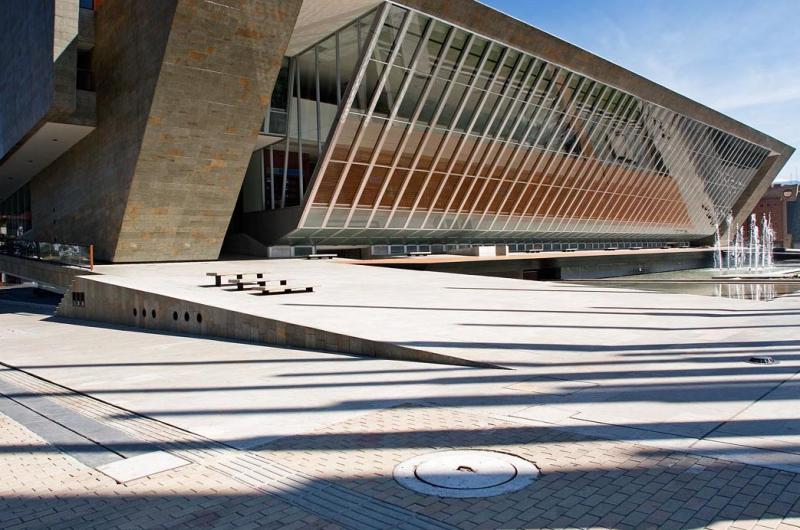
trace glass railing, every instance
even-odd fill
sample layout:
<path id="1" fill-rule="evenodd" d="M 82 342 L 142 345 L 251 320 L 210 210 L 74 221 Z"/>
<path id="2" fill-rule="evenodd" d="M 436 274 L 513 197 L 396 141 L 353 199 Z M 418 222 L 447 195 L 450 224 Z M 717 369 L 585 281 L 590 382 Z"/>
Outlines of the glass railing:
<path id="1" fill-rule="evenodd" d="M 74 266 L 92 270 L 94 265 L 93 250 L 93 245 L 88 246 L 71 244 L 42 242 L 11 238 L 0 238 L 0 255 L 5 255 L 59 264 Z"/>

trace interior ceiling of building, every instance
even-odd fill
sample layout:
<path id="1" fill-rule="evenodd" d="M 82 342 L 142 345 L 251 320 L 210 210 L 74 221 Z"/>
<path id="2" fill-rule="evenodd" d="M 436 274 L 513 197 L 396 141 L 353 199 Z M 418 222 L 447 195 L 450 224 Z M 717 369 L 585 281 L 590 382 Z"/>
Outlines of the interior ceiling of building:
<path id="1" fill-rule="evenodd" d="M 95 127 L 47 122 L 0 166 L 0 200 L 10 195 L 33 177 L 44 169 L 94 129 Z"/>
<path id="2" fill-rule="evenodd" d="M 286 54 L 290 56 L 296 55 L 348 23 L 381 3 L 381 0 L 338 0 L 334 2 L 327 0 L 304 0 Z"/>

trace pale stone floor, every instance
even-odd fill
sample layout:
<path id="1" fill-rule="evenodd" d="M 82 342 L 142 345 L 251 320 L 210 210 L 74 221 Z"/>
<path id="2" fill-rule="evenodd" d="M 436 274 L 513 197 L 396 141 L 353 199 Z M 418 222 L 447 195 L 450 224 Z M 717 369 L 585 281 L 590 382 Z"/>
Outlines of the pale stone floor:
<path id="1" fill-rule="evenodd" d="M 485 312 L 458 305 L 436 314 L 447 332 L 460 327 L 481 347 L 458 350 L 465 355 L 495 355 L 516 370 L 487 370 L 360 358 L 110 327 L 52 318 L 52 307 L 0 299 L 0 459 L 0 528 L 669 528 L 800 528 L 800 469 L 796 458 L 800 400 L 796 300 L 786 299 L 772 305 L 547 284 L 526 284 L 531 291 L 520 291 L 518 281 L 427 274 L 421 283 L 447 283 L 419 303 L 437 306 L 461 301 L 465 285 L 493 292 L 471 303 Z M 391 478 L 394 466 L 410 457 L 447 448 L 482 448 L 512 453 L 535 463 L 543 475 L 530 487 L 508 495 L 484 499 L 440 499 L 404 490 Z M 119 485 L 85 457 L 90 448 L 114 459 L 145 451 L 165 450 L 191 464 Z M 782 363 L 765 369 L 741 363 L 752 352 L 770 352 Z M 382 312 L 348 308 L 367 327 Z M 490 343 L 478 330 L 517 327 Z M 73 431 L 73 439 L 52 436 L 54 419 Z M 418 323 L 432 312 L 401 310 L 396 311 Z M 364 272 L 362 282 L 383 280 L 387 275 Z M 452 348 L 451 341 L 431 340 L 431 348 Z M 572 345 L 547 352 L 543 344 Z M 354 300 L 350 306 L 375 305 L 374 301 Z M 401 333 L 403 325 L 373 333 Z M 332 303 L 321 297 L 307 305 Z"/>

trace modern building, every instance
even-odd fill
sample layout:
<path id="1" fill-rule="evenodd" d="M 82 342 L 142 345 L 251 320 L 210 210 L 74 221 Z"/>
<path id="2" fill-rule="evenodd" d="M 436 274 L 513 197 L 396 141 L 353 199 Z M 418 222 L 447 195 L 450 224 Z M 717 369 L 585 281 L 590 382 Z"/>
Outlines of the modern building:
<path id="1" fill-rule="evenodd" d="M 9 2 L 2 21 L 0 113 L 0 198 L 7 231 L 35 240 L 94 245 L 97 258 L 115 262 L 216 259 L 224 246 L 237 253 L 289 255 L 314 247 L 367 248 L 373 254 L 386 254 L 410 244 L 445 250 L 446 245 L 480 243 L 603 245 L 613 243 L 649 245 L 706 241 L 731 210 L 739 222 L 749 213 L 791 155 L 792 147 L 577 47 L 476 2 L 342 0 L 106 1 L 41 0 Z"/>
<path id="2" fill-rule="evenodd" d="M 800 204 L 797 200 L 800 192 L 800 184 L 775 184 L 768 188 L 756 205 L 753 212 L 759 220 L 763 216 L 767 216 L 771 221 L 775 234 L 775 243 L 777 247 L 794 248 L 800 247 Z M 744 226 L 747 231 L 749 225 L 745 221 Z"/>

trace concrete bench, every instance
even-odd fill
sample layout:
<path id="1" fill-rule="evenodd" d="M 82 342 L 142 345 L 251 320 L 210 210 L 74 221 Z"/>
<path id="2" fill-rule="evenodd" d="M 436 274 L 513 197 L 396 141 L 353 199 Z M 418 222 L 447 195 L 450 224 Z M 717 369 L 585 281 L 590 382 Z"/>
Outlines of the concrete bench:
<path id="1" fill-rule="evenodd" d="M 284 280 L 265 279 L 261 279 L 251 280 L 235 279 L 227 280 L 229 284 L 233 285 L 235 284 L 238 291 L 244 290 L 245 286 L 251 286 L 266 287 L 268 283 L 276 283 L 282 286 L 287 284 L 289 280 L 282 279 Z"/>
<path id="2" fill-rule="evenodd" d="M 432 252 L 428 251 L 411 251 L 413 252 L 408 252 L 407 255 L 409 257 L 430 256 Z"/>
<path id="3" fill-rule="evenodd" d="M 238 280 L 242 280 L 246 276 L 254 276 L 259 279 L 263 277 L 264 273 L 225 273 L 207 272 L 206 276 L 215 278 L 215 286 L 220 287 L 222 284 L 222 278 L 227 277 L 234 277 Z"/>
<path id="4" fill-rule="evenodd" d="M 543 252 L 543 249 L 537 248 L 533 249 L 531 249 L 524 251 L 527 253 L 539 253 Z"/>
<path id="5" fill-rule="evenodd" d="M 577 248 L 569 248 L 565 249 L 562 249 L 562 252 L 575 252 L 579 249 Z"/>
<path id="6" fill-rule="evenodd" d="M 644 248 L 640 246 L 635 246 L 633 247 L 629 247 L 629 250 L 641 250 Z"/>
<path id="7" fill-rule="evenodd" d="M 281 285 L 279 286 L 269 286 L 260 288 L 256 290 L 256 294 L 263 295 L 271 295 L 288 294 L 308 292 L 314 292 L 314 286 L 295 286 Z"/>
<path id="8" fill-rule="evenodd" d="M 618 247 L 614 246 L 610 246 L 612 247 L 607 247 L 603 250 L 610 251 L 614 251 L 618 250 Z"/>
<path id="9" fill-rule="evenodd" d="M 337 257 L 337 255 L 335 254 L 310 254 L 306 256 L 306 259 L 332 259 Z"/>

